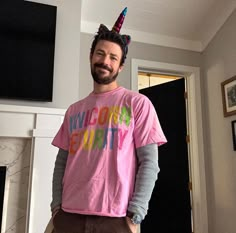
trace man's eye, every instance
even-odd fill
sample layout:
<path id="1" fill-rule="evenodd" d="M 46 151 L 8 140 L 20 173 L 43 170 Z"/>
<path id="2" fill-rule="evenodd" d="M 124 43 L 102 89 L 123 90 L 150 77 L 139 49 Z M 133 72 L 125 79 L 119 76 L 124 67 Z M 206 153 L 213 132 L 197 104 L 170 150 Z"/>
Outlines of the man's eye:
<path id="1" fill-rule="evenodd" d="M 111 57 L 111 61 L 112 60 L 116 61 L 118 59 L 115 57 Z"/>
<path id="2" fill-rule="evenodd" d="M 102 56 L 104 54 L 102 52 L 98 52 L 95 54 Z"/>

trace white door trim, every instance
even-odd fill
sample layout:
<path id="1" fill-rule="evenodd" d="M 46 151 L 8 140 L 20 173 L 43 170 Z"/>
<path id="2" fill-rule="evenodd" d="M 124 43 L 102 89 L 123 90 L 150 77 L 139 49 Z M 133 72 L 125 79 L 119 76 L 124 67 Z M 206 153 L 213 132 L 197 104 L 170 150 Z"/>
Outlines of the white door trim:
<path id="1" fill-rule="evenodd" d="M 168 63 L 163 63 L 151 61 L 135 59 L 132 59 L 131 64 L 131 89 L 134 91 L 138 91 L 138 71 L 143 69 L 148 70 L 152 70 L 160 72 L 178 74 L 184 76 L 187 84 L 186 87 L 188 94 L 187 115 L 188 121 L 188 125 L 190 140 L 189 150 L 190 164 L 190 176 L 192 180 L 192 202 L 193 224 L 193 232 L 198 233 L 208 233 L 208 224 L 207 207 L 206 190 L 205 167 L 203 144 L 202 117 L 201 103 L 200 80 L 200 68 L 198 67 L 186 66 Z"/>

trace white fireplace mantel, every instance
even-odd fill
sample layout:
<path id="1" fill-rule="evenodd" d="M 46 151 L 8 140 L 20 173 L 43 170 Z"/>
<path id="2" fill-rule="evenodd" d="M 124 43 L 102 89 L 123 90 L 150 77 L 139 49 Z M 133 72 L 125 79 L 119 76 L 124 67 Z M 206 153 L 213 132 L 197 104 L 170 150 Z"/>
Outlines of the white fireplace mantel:
<path id="1" fill-rule="evenodd" d="M 35 133 L 36 135 L 40 132 L 37 130 L 50 130 L 52 134 L 57 130 L 63 119 L 65 113 L 64 109 L 47 108 L 35 107 L 21 106 L 9 105 L 0 105 L 0 137 L 33 137 Z"/>
<path id="2" fill-rule="evenodd" d="M 51 192 L 52 188 L 51 184 L 54 165 L 57 149 L 50 144 L 52 140 L 59 128 L 63 120 L 65 112 L 65 109 L 44 108 L 38 107 L 19 106 L 11 105 L 0 105 L 0 137 L 7 138 L 31 138 L 31 152 L 30 165 L 29 178 L 28 197 L 26 219 L 26 228 L 25 233 L 43 233 L 51 214 L 50 212 Z M 4 203 L 4 208 L 8 208 L 5 202 Z M 6 210 L 3 210 L 3 215 Z"/>

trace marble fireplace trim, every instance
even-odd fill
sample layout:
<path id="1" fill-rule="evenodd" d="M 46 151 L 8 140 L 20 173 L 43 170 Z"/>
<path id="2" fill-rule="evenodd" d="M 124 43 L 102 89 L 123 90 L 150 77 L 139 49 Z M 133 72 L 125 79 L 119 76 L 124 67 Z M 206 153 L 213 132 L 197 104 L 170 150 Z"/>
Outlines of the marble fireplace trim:
<path id="1" fill-rule="evenodd" d="M 51 146 L 51 141 L 58 130 L 63 120 L 65 112 L 65 109 L 46 108 L 38 107 L 7 105 L 0 105 L 0 138 L 14 138 L 31 139 L 31 153 L 30 157 L 29 180 L 26 223 L 26 228 L 25 233 L 34 233 L 39 232 L 41 233 L 50 215 L 48 207 L 49 201 L 51 197 L 51 188 L 50 184 L 51 180 L 49 177 L 52 173 L 54 158 L 51 154 L 55 152 L 55 148 Z M 4 201 L 3 212 L 3 223 L 2 230 L 4 230 L 4 224 L 6 220 L 7 202 L 7 197 Z M 46 198 L 40 203 L 38 200 L 40 195 Z M 8 181 L 4 190 L 8 190 Z M 37 228 L 35 228 L 35 223 L 39 224 Z M 42 212 L 39 211 L 41 206 Z M 8 193 L 4 196 L 8 197 Z M 40 162 L 43 160 L 44 163 Z M 40 192 L 42 190 L 42 195 Z"/>

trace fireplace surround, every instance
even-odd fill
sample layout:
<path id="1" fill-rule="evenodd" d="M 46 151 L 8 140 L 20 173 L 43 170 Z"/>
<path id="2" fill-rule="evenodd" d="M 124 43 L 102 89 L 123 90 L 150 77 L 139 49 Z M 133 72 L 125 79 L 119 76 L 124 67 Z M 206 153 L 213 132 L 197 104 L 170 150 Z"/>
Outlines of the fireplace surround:
<path id="1" fill-rule="evenodd" d="M 0 229 L 2 233 L 43 233 L 47 223 L 51 215 L 50 211 L 51 193 L 51 185 L 53 169 L 57 151 L 57 149 L 50 144 L 52 140 L 59 128 L 64 118 L 65 110 L 61 109 L 21 106 L 11 105 L 0 105 L 0 166 L 6 168 L 5 181 L 2 220 L 2 225 Z"/>

